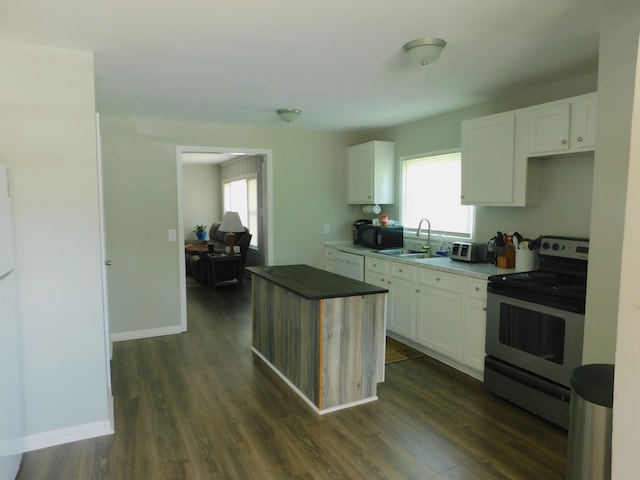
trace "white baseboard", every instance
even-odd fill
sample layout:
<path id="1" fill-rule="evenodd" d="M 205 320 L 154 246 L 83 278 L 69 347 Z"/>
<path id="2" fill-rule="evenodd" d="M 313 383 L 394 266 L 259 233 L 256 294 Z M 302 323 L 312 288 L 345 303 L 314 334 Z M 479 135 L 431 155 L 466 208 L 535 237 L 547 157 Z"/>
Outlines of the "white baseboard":
<path id="1" fill-rule="evenodd" d="M 106 420 L 51 431 L 28 435 L 23 438 L 24 442 L 24 451 L 30 451 L 86 439 L 112 434 L 114 433 L 113 425 L 110 421 Z"/>
<path id="2" fill-rule="evenodd" d="M 175 326 L 158 328 L 117 333 L 110 334 L 111 341 L 116 342 L 161 336 L 179 334 L 184 332 L 182 327 L 178 325 Z"/>
<path id="3" fill-rule="evenodd" d="M 264 356 L 252 346 L 251 350 L 287 384 L 290 388 L 314 410 L 317 414 L 322 415 L 344 409 L 372 402 L 378 400 L 377 395 L 370 397 L 328 408 L 320 409 L 300 390 Z"/>

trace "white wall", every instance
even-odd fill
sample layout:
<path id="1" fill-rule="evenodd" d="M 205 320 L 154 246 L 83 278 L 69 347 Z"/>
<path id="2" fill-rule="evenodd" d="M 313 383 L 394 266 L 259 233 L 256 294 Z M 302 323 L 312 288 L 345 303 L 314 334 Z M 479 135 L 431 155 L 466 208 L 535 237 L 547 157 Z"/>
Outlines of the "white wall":
<path id="1" fill-rule="evenodd" d="M 583 358 L 584 363 L 613 363 L 616 349 L 616 319 L 618 314 L 622 237 L 625 221 L 625 211 L 631 132 L 631 118 L 634 94 L 638 36 L 636 28 L 619 28 L 603 32 L 600 39 L 598 120 L 597 129 L 597 150 L 595 155 L 592 218 L 591 223 L 589 269 L 587 285 L 587 301 Z"/>
<path id="2" fill-rule="evenodd" d="M 167 229 L 178 229 L 176 153 L 176 146 L 183 145 L 213 146 L 234 151 L 272 150 L 272 182 L 270 194 L 273 199 L 273 210 L 269 214 L 273 227 L 272 257 L 267 259 L 272 265 L 301 263 L 324 267 L 324 242 L 351 238 L 351 222 L 361 216 L 358 208 L 346 206 L 345 172 L 345 148 L 361 140 L 354 134 L 295 130 L 282 123 L 268 128 L 101 116 L 103 151 L 107 247 L 112 264 L 109 280 L 109 308 L 112 334 L 116 340 L 140 336 L 180 332 L 180 256 L 184 255 L 183 247 L 168 240 Z M 330 234 L 323 234 L 324 223 L 330 224 Z"/>
<path id="3" fill-rule="evenodd" d="M 209 226 L 214 222 L 222 220 L 222 196 L 220 178 L 220 165 L 206 165 L 184 164 L 182 173 L 183 177 L 183 212 L 184 234 L 185 240 L 197 240 L 196 234 L 192 232 L 197 224 L 203 224 L 207 226 L 207 239 Z"/>
<path id="4" fill-rule="evenodd" d="M 12 170 L 16 245 L 16 267 L 19 295 L 19 311 L 21 320 L 26 448 L 31 449 L 110 432 L 110 398 L 102 297 L 98 181 L 95 124 L 93 58 L 91 53 L 0 43 L 0 106 L 0 160 Z"/>
<path id="5" fill-rule="evenodd" d="M 640 235 L 640 188 L 640 103 L 640 25 L 636 23 L 603 32 L 601 42 L 604 65 L 617 64 L 611 71 L 613 78 L 604 77 L 603 88 L 607 96 L 618 97 L 620 102 L 624 102 L 625 124 L 619 121 L 611 125 L 619 136 L 612 144 L 607 143 L 602 153 L 607 159 L 609 154 L 628 157 L 628 178 L 626 182 L 626 209 L 621 209 L 624 213 L 624 231 L 622 243 L 621 261 L 616 257 L 616 265 L 620 265 L 620 290 L 617 319 L 617 337 L 615 357 L 615 377 L 614 392 L 612 480 L 638 478 L 638 453 L 640 449 L 640 384 L 638 380 L 638 367 L 640 363 L 640 299 L 638 295 L 638 272 L 640 268 L 640 254 L 638 250 L 638 239 Z M 606 304 L 617 303 L 618 297 L 610 298 L 600 294 L 599 300 Z M 602 215 L 607 209 L 607 202 L 603 200 Z M 605 229 L 598 233 L 603 242 Z M 612 109 L 618 102 L 612 97 Z M 608 129 L 609 125 L 602 127 Z"/>

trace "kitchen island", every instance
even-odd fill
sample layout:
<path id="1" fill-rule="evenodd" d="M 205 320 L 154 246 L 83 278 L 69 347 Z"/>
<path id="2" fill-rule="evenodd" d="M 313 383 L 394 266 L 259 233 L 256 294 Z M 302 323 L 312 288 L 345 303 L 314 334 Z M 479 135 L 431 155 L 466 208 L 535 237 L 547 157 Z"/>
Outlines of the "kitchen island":
<path id="1" fill-rule="evenodd" d="M 385 331 L 385 305 L 387 289 L 351 279 L 305 265 L 286 265 L 288 266 L 248 267 L 252 275 L 252 350 L 264 361 L 317 412 L 321 414 L 377 400 L 377 383 L 384 381 Z"/>

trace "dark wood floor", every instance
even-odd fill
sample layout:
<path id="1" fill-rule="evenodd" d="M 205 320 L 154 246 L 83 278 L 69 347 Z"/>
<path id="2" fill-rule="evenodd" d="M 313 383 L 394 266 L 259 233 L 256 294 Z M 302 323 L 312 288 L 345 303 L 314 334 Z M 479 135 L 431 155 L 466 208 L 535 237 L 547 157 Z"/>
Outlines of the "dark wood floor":
<path id="1" fill-rule="evenodd" d="M 250 282 L 246 282 L 244 290 L 220 290 L 216 292 L 200 287 L 188 288 L 188 334 L 115 343 L 112 367 L 116 423 L 116 434 L 26 453 L 18 478 L 26 480 L 143 479 L 422 479 L 560 479 L 565 477 L 567 440 L 566 432 L 483 391 L 482 384 L 426 357 L 388 364 L 385 383 L 378 386 L 379 401 L 322 416 L 317 415 L 250 351 Z"/>

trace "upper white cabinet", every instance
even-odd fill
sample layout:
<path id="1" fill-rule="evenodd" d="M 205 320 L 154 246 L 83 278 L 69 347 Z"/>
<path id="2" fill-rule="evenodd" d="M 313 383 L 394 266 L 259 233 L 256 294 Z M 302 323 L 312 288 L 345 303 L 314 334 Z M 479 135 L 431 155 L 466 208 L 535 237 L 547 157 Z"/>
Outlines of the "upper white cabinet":
<path id="1" fill-rule="evenodd" d="M 518 114 L 518 141 L 523 141 L 523 151 L 529 156 L 549 155 L 594 150 L 595 146 L 595 132 L 597 112 L 597 94 L 588 94 L 566 100 L 546 104 L 521 110 Z"/>
<path id="2" fill-rule="evenodd" d="M 516 141 L 517 116 L 515 111 L 498 114 L 462 122 L 462 186 L 461 201 L 462 205 L 517 206 L 537 205 L 539 198 L 539 182 L 540 168 L 537 160 L 529 160 L 526 155 L 522 154 Z"/>
<path id="3" fill-rule="evenodd" d="M 504 113 L 462 122 L 462 192 L 461 201 L 462 205 L 491 204 L 512 204 L 514 195 L 513 186 L 515 138 L 515 113 L 511 112 Z"/>
<path id="4" fill-rule="evenodd" d="M 352 204 L 394 204 L 394 142 L 373 141 L 347 148 L 347 203 Z"/>
<path id="5" fill-rule="evenodd" d="M 469 205 L 502 206 L 536 206 L 539 202 L 541 165 L 538 157 L 595 150 L 597 103 L 597 94 L 593 93 L 550 103 L 462 122 L 462 204 Z"/>

